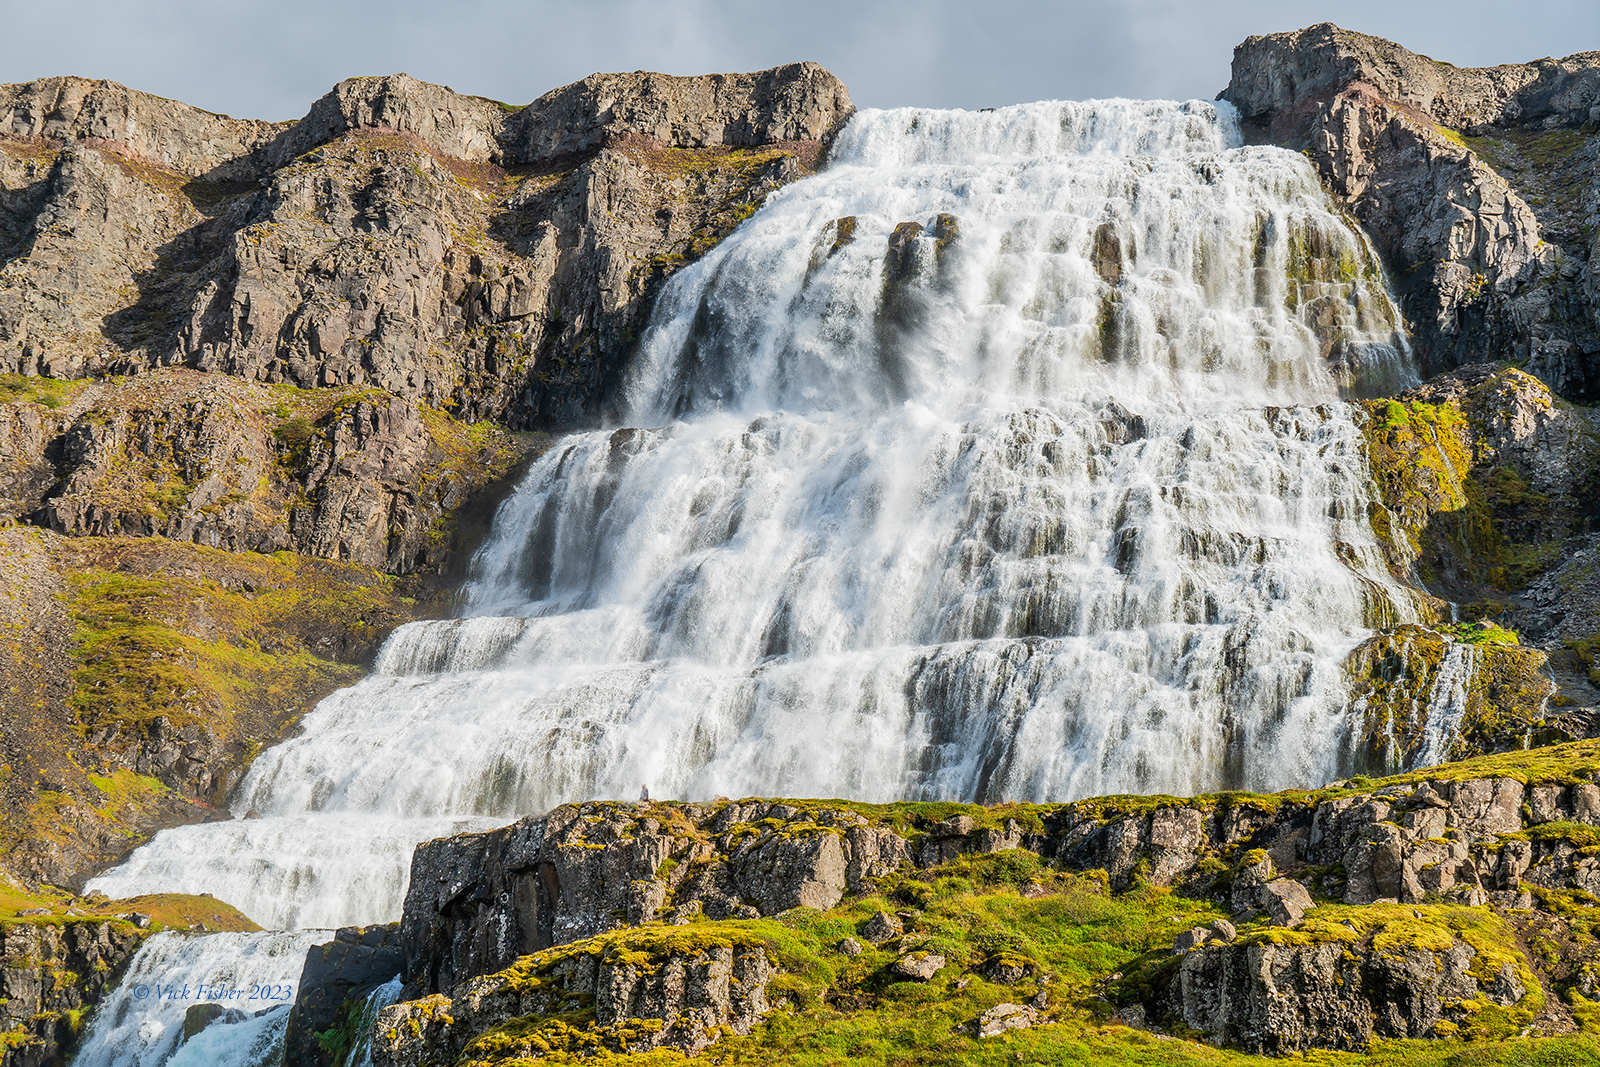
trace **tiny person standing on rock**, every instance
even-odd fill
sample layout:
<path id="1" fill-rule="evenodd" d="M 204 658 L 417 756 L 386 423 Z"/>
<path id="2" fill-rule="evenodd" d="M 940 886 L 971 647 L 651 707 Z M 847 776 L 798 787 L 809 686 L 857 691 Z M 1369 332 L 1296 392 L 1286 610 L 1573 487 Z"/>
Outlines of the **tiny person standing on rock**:
<path id="1" fill-rule="evenodd" d="M 648 802 L 650 799 L 647 785 L 642 785 L 641 787 L 640 802 Z"/>

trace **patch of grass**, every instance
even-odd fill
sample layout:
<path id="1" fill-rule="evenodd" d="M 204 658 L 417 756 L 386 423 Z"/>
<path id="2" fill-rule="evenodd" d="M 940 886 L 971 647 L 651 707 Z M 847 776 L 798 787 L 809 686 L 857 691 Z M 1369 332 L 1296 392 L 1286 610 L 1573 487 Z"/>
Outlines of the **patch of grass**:
<path id="1" fill-rule="evenodd" d="M 272 557 L 155 542 L 146 542 L 151 557 L 200 556 L 190 567 L 146 571 L 126 555 L 96 562 L 120 564 L 115 570 L 86 565 L 73 576 L 70 607 L 79 624 L 73 653 L 78 662 L 70 704 L 86 731 L 116 723 L 129 728 L 163 715 L 177 726 L 203 721 L 219 738 L 230 734 L 235 714 L 305 703 L 360 676 L 361 669 L 316 655 L 309 646 L 328 634 L 328 619 L 337 620 L 342 643 L 367 648 L 405 615 L 394 596 L 393 581 L 357 567 L 302 559 L 285 552 Z M 201 577 L 213 562 L 241 576 L 228 588 L 215 578 Z"/>
<path id="2" fill-rule="evenodd" d="M 1494 645 L 1513 646 L 1519 645 L 1519 635 L 1515 632 L 1488 621 L 1479 622 L 1439 626 L 1439 631 L 1466 643 L 1479 646 L 1490 646 Z"/>
<path id="3" fill-rule="evenodd" d="M 34 403 L 50 409 L 60 408 L 77 392 L 86 386 L 88 382 L 78 381 L 66 382 L 48 378 L 24 376 L 14 373 L 0 375 L 0 402 L 23 402 Z"/>

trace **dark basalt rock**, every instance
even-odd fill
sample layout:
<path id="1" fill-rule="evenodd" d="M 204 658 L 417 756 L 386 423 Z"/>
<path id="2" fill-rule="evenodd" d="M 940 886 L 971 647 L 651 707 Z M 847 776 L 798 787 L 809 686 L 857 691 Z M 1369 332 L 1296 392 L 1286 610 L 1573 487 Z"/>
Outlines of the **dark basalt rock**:
<path id="1" fill-rule="evenodd" d="M 398 976 L 403 962 L 397 923 L 378 926 L 342 928 L 336 932 L 334 941 L 308 949 L 285 1035 L 285 1067 L 333 1067 L 335 1057 L 316 1036 L 342 1024 L 353 1013 L 358 1013 L 371 991 Z"/>

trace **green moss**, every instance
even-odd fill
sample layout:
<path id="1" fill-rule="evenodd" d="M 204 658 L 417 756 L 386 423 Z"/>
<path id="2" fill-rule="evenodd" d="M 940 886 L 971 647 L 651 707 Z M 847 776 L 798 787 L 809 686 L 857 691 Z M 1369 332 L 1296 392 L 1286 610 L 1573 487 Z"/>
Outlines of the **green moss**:
<path id="1" fill-rule="evenodd" d="M 216 733 L 227 733 L 234 712 L 290 691 L 325 690 L 354 680 L 361 672 L 302 652 L 263 652 L 259 639 L 272 629 L 272 600 L 297 599 L 300 592 L 287 587 L 253 600 L 213 582 L 171 576 L 145 577 L 93 570 L 74 575 L 71 608 L 79 624 L 73 654 L 79 665 L 73 675 L 75 687 L 69 703 L 86 730 L 117 724 L 131 728 L 162 715 L 178 726 L 202 721 Z M 185 625 L 196 599 L 207 604 L 207 620 L 223 635 L 214 640 L 196 636 Z"/>
<path id="2" fill-rule="evenodd" d="M 24 402 L 33 403 L 52 409 L 60 408 L 76 393 L 88 384 L 83 381 L 65 382 L 47 378 L 25 376 L 13 373 L 0 374 L 0 403 L 11 402 Z"/>
<path id="3" fill-rule="evenodd" d="M 1516 632 L 1499 626 L 1489 621 L 1480 621 L 1475 623 L 1439 626 L 1439 631 L 1451 635 L 1457 640 L 1476 645 L 1498 645 L 1515 646 L 1519 644 L 1519 638 Z"/>
<path id="4" fill-rule="evenodd" d="M 1566 646 L 1575 652 L 1587 670 L 1590 679 L 1595 685 L 1600 686 L 1600 633 L 1589 637 L 1565 642 Z"/>

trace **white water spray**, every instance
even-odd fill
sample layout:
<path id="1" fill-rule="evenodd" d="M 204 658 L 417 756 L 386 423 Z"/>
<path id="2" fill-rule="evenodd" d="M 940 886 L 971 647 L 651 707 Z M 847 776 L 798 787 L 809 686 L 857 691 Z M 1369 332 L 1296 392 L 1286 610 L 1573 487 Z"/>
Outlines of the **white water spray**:
<path id="1" fill-rule="evenodd" d="M 1479 661 L 1479 649 L 1461 640 L 1446 643 L 1446 650 L 1427 699 L 1423 741 L 1420 752 L 1413 762 L 1414 767 L 1434 766 L 1449 761 L 1451 747 L 1457 736 L 1468 707 L 1468 687 Z"/>
<path id="2" fill-rule="evenodd" d="M 252 986 L 297 986 L 308 947 L 328 939 L 327 930 L 251 934 L 225 933 L 200 936 L 176 932 L 157 933 L 142 946 L 123 978 L 92 1015 L 75 1063 L 81 1067 L 155 1067 L 162 1064 L 203 1063 L 216 1067 L 254 1067 L 271 1061 L 281 1050 L 288 1003 L 230 997 L 224 1001 L 215 999 L 216 990 L 244 990 L 247 997 Z M 185 1016 L 190 1007 L 216 1002 L 245 1013 L 249 1018 L 232 1024 L 214 1023 L 181 1048 Z"/>
<path id="3" fill-rule="evenodd" d="M 780 190 L 737 232 L 666 285 L 626 386 L 622 428 L 571 436 L 540 460 L 499 514 L 468 591 L 471 618 L 401 627 L 385 646 L 375 676 L 322 702 L 297 737 L 257 759 L 234 804 L 263 818 L 166 832 L 92 887 L 116 894 L 203 887 L 266 923 L 333 925 L 396 917 L 413 842 L 590 797 L 750 795 L 1062 800 L 1101 793 L 1297 786 L 1333 778 L 1351 724 L 1341 663 L 1374 618 L 1409 618 L 1409 601 L 1387 576 L 1370 527 L 1360 436 L 1339 397 L 1402 387 L 1411 375 L 1393 306 L 1362 236 L 1332 212 L 1307 161 L 1285 150 L 1242 147 L 1227 105 L 1112 102 L 1025 105 L 984 114 L 911 110 L 859 113 L 840 137 L 826 171 Z"/>

